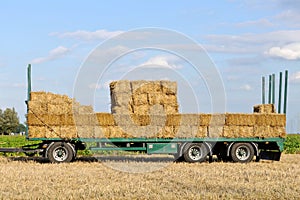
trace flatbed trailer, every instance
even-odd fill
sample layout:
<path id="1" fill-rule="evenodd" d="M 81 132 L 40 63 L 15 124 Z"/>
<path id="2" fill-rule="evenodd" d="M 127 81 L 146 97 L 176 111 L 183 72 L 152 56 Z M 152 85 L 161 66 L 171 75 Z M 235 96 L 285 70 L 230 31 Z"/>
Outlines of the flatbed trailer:
<path id="1" fill-rule="evenodd" d="M 217 138 L 160 138 L 74 138 L 70 139 L 54 138 L 29 138 L 28 127 L 26 129 L 26 139 L 32 141 L 41 141 L 40 144 L 18 148 L 0 148 L 0 152 L 23 152 L 30 155 L 37 153 L 53 162 L 69 162 L 75 159 L 78 150 L 83 150 L 87 148 L 86 143 L 91 143 L 96 145 L 88 148 L 93 151 L 111 151 L 115 150 L 120 151 L 137 151 L 144 152 L 148 154 L 167 154 L 174 155 L 175 160 L 190 162 L 201 162 L 207 160 L 212 161 L 213 156 L 217 156 L 219 160 L 244 163 L 251 162 L 255 156 L 256 161 L 263 159 L 279 161 L 282 152 L 284 148 L 284 138 L 279 137 L 271 138 L 260 138 L 256 137 L 244 138 L 225 138 L 221 137 Z M 28 97 L 26 103 L 28 109 L 28 101 L 30 100 L 31 86 L 31 67 L 29 64 L 28 69 Z"/>

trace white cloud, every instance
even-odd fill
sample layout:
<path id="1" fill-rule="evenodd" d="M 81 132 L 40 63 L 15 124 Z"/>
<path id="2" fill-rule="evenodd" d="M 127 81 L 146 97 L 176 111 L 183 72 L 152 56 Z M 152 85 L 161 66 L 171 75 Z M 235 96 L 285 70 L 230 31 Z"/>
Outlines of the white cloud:
<path id="1" fill-rule="evenodd" d="M 257 53 L 262 54 L 266 51 L 275 46 L 280 46 L 284 45 L 288 43 L 295 43 L 300 42 L 300 30 L 285 30 L 281 31 L 277 31 L 258 34 L 252 34 L 254 33 L 249 34 L 235 35 L 209 35 L 205 38 L 208 40 L 208 44 L 205 46 L 208 51 L 228 53 Z"/>
<path id="2" fill-rule="evenodd" d="M 275 25 L 267 19 L 259 19 L 257 20 L 253 20 L 242 22 L 235 24 L 237 27 L 261 27 L 259 28 L 266 27 L 270 27 Z"/>
<path id="3" fill-rule="evenodd" d="M 249 91 L 253 90 L 252 86 L 248 84 L 244 84 L 246 85 L 243 85 L 239 88 L 242 90 Z"/>
<path id="4" fill-rule="evenodd" d="M 172 56 L 156 56 L 149 59 L 149 60 L 139 65 L 139 67 L 157 68 L 164 68 L 177 69 L 182 68 L 182 65 L 179 64 L 180 59 L 176 57 Z"/>
<path id="5" fill-rule="evenodd" d="M 293 83 L 300 83 L 300 71 L 296 72 L 292 74 L 291 73 L 290 81 Z"/>
<path id="6" fill-rule="evenodd" d="M 86 41 L 103 39 L 107 39 L 109 38 L 117 35 L 123 33 L 123 31 L 116 31 L 98 30 L 94 31 L 94 32 L 82 30 L 78 30 L 73 32 L 57 33 L 50 33 L 51 36 L 57 36 L 61 38 L 71 38 L 81 40 L 86 40 Z"/>
<path id="7" fill-rule="evenodd" d="M 62 46 L 60 46 L 50 51 L 47 56 L 43 57 L 36 58 L 31 61 L 32 64 L 38 64 L 49 61 L 54 60 L 60 58 L 64 56 L 70 52 L 70 49 Z"/>
<path id="8" fill-rule="evenodd" d="M 289 60 L 295 60 L 300 59 L 300 42 L 298 43 L 294 43 L 282 46 L 283 47 L 277 46 L 273 47 L 269 49 L 266 53 L 268 55 L 273 57 L 277 57 Z"/>

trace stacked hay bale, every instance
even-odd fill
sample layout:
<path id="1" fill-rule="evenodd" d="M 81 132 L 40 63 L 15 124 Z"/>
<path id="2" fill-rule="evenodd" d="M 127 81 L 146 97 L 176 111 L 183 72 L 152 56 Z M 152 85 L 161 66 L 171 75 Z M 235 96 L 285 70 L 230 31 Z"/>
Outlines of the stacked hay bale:
<path id="1" fill-rule="evenodd" d="M 256 113 L 276 113 L 275 105 L 273 104 L 258 104 L 260 105 L 255 105 L 253 108 L 253 112 Z"/>
<path id="2" fill-rule="evenodd" d="M 91 124 L 91 120 L 90 113 L 93 113 L 93 110 L 91 106 L 83 106 L 74 100 L 65 95 L 59 95 L 48 92 L 31 92 L 30 96 L 30 100 L 28 102 L 28 108 L 27 121 L 29 129 L 29 137 L 36 138 L 75 138 L 79 137 L 77 128 L 82 125 Z"/>
<path id="3" fill-rule="evenodd" d="M 163 108 L 165 114 L 178 114 L 177 91 L 177 86 L 176 82 L 166 81 L 131 81 L 123 80 L 121 81 L 117 81 L 110 83 L 111 101 L 111 112 L 114 114 L 127 114 L 148 115 L 152 106 L 157 105 L 161 105 Z"/>

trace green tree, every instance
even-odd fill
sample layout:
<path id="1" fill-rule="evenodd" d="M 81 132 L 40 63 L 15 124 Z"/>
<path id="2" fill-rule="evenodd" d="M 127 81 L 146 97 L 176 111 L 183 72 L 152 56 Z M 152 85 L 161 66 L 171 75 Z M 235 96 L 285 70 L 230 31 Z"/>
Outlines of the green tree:
<path id="1" fill-rule="evenodd" d="M 16 132 L 19 125 L 20 124 L 19 121 L 18 115 L 14 108 L 8 108 L 3 112 L 4 111 L 0 110 L 0 133 L 3 134 L 9 134 L 13 132 Z"/>

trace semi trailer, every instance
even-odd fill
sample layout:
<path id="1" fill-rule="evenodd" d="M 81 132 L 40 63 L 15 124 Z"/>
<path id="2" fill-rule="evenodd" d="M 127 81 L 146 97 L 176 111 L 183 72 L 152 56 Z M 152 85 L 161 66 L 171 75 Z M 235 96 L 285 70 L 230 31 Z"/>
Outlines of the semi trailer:
<path id="1" fill-rule="evenodd" d="M 88 144 L 94 144 L 87 147 L 92 151 L 139 151 L 150 155 L 155 154 L 164 154 L 173 155 L 176 160 L 190 162 L 202 162 L 206 160 L 212 161 L 214 156 L 220 160 L 247 163 L 255 159 L 257 161 L 263 159 L 279 161 L 282 152 L 284 148 L 285 134 L 285 114 L 269 113 L 260 113 L 256 109 L 256 113 L 246 114 L 218 114 L 218 116 L 223 116 L 224 121 L 216 129 L 213 125 L 197 124 L 192 124 L 194 120 L 188 120 L 193 115 L 173 114 L 166 116 L 168 126 L 172 127 L 172 131 L 176 130 L 174 135 L 157 135 L 147 136 L 147 131 L 149 127 L 142 129 L 145 133 L 139 136 L 130 134 L 124 135 L 122 130 L 122 134 L 112 134 L 112 130 L 120 129 L 115 122 L 120 115 L 108 114 L 92 114 L 100 124 L 100 128 L 103 133 L 105 123 L 105 130 L 110 129 L 110 135 L 104 134 L 95 135 L 94 129 L 92 134 L 87 134 L 87 129 L 92 127 L 90 123 L 88 127 L 80 121 L 78 126 L 75 122 L 69 122 L 70 117 L 74 121 L 80 120 L 89 116 L 90 119 L 91 114 L 79 114 L 80 117 L 72 116 L 72 113 L 64 113 L 64 107 L 58 108 L 60 113 L 56 115 L 50 114 L 49 108 L 41 113 L 44 105 L 39 103 L 40 112 L 36 111 L 32 112 L 33 98 L 33 93 L 31 83 L 31 66 L 29 65 L 27 71 L 28 83 L 27 98 L 26 102 L 27 108 L 27 116 L 26 139 L 30 141 L 40 141 L 39 144 L 24 146 L 20 148 L 0 148 L 0 152 L 23 152 L 29 155 L 38 154 L 53 163 L 70 162 L 76 158 L 78 150 L 85 150 Z M 187 131 L 177 136 L 177 130 L 183 130 L 171 121 L 176 117 L 181 119 L 188 118 L 187 122 L 183 126 Z M 69 121 L 63 126 L 58 129 L 48 120 L 50 118 L 60 124 L 63 121 Z M 198 119 L 209 116 L 213 118 L 215 114 L 198 114 L 194 116 Z M 233 117 L 238 117 L 234 126 L 230 126 Z M 183 135 L 196 128 L 195 134 Z M 214 129 L 221 130 L 221 134 L 214 135 Z M 106 125 L 108 119 L 104 117 L 110 118 L 112 125 Z M 84 134 L 78 134 L 79 126 Z M 73 134 L 64 133 L 71 130 Z M 200 128 L 201 128 L 201 134 L 197 134 Z M 46 130 L 50 133 L 41 133 Z M 57 120 L 56 116 L 61 116 Z M 265 134 L 267 129 L 269 134 Z M 172 120 L 168 122 L 169 117 Z M 124 132 L 131 132 L 127 130 Z"/>

